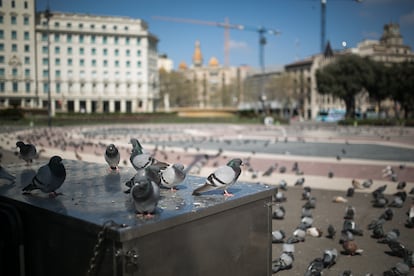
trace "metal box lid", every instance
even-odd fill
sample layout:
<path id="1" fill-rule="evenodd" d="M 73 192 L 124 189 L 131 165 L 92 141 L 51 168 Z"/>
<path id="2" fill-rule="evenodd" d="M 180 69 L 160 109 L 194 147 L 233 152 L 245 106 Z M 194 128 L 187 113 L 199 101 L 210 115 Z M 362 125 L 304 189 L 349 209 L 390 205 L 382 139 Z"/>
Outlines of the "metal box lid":
<path id="1" fill-rule="evenodd" d="M 210 192 L 205 195 L 193 196 L 192 191 L 198 186 L 204 183 L 205 178 L 189 175 L 178 187 L 179 191 L 173 192 L 167 189 L 161 189 L 161 197 L 154 217 L 150 219 L 138 218 L 135 211 L 129 195 L 123 192 L 128 189 L 124 184 L 136 174 L 135 170 L 131 167 L 121 167 L 119 173 L 112 173 L 108 171 L 108 166 L 104 164 L 91 163 L 72 160 L 64 160 L 67 173 L 66 180 L 58 191 L 64 194 L 52 199 L 40 191 L 27 195 L 22 195 L 22 188 L 30 183 L 41 164 L 36 164 L 29 167 L 22 163 L 4 166 L 10 173 L 16 176 L 16 183 L 12 184 L 0 183 L 0 200 L 13 201 L 14 204 L 28 208 L 39 208 L 56 215 L 67 222 L 79 224 L 87 230 L 96 232 L 97 227 L 101 228 L 104 223 L 110 220 L 124 226 L 112 231 L 110 237 L 117 241 L 125 241 L 145 235 L 154 231 L 158 231 L 220 212 L 262 199 L 268 201 L 275 191 L 273 187 L 259 183 L 237 182 L 228 189 L 235 195 L 229 198 L 225 198 L 221 191 Z"/>

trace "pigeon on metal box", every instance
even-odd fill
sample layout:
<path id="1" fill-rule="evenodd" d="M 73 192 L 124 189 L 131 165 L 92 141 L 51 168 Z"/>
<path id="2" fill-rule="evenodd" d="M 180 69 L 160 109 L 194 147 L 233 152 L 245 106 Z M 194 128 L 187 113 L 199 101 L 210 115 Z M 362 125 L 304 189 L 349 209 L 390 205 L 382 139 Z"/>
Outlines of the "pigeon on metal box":
<path id="1" fill-rule="evenodd" d="M 147 172 L 148 168 L 137 173 L 132 180 L 133 182 L 130 193 L 133 204 L 138 215 L 148 218 L 152 218 L 160 199 L 160 192 L 158 184 L 154 180 Z"/>
<path id="2" fill-rule="evenodd" d="M 19 148 L 19 157 L 24 160 L 25 160 L 27 164 L 28 166 L 31 162 L 32 164 L 33 159 L 37 158 L 37 152 L 36 147 L 32 144 L 26 144 L 22 141 L 18 141 L 15 146 Z"/>
<path id="3" fill-rule="evenodd" d="M 132 145 L 132 150 L 130 158 L 130 161 L 133 167 L 138 171 L 152 165 L 156 164 L 162 167 L 166 167 L 169 165 L 167 164 L 162 162 L 158 162 L 152 155 L 148 153 L 143 151 L 143 148 L 138 140 L 134 138 L 130 138 L 130 142 Z"/>
<path id="4" fill-rule="evenodd" d="M 176 164 L 171 164 L 166 167 L 162 167 L 154 165 L 149 167 L 148 166 L 150 172 L 158 174 L 159 181 L 158 185 L 162 188 L 164 188 L 171 189 L 172 191 L 176 190 L 176 186 L 182 182 L 183 182 L 186 176 L 186 174 L 184 170 L 184 165 L 179 163 L 174 163 Z"/>
<path id="5" fill-rule="evenodd" d="M 59 189 L 64 182 L 66 177 L 66 170 L 62 162 L 62 158 L 59 156 L 54 156 L 50 158 L 48 163 L 38 169 L 37 174 L 33 178 L 31 183 L 22 189 L 25 194 L 29 193 L 34 190 L 38 189 L 45 193 L 49 193 L 49 197 L 55 197 L 60 194 L 55 191 Z"/>
<path id="6" fill-rule="evenodd" d="M 232 196 L 232 194 L 228 193 L 227 190 L 228 187 L 236 182 L 239 177 L 241 173 L 242 159 L 236 158 L 229 161 L 227 165 L 218 167 L 215 171 L 208 176 L 206 182 L 201 186 L 195 189 L 192 194 L 195 195 L 199 195 L 205 192 L 218 189 L 224 189 L 225 196 Z"/>
<path id="7" fill-rule="evenodd" d="M 104 157 L 107 163 L 112 171 L 118 171 L 118 166 L 120 162 L 120 154 L 117 148 L 114 144 L 111 144 L 107 146 Z"/>

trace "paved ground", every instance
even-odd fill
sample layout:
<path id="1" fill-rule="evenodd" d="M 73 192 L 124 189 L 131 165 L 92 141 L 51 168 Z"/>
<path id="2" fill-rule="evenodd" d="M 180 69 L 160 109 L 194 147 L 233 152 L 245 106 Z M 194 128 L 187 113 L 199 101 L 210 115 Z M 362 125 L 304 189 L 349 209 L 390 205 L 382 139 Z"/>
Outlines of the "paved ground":
<path id="1" fill-rule="evenodd" d="M 300 221 L 301 207 L 304 203 L 301 199 L 302 188 L 293 185 L 300 176 L 305 178 L 304 186 L 312 186 L 312 195 L 317 198 L 317 205 L 313 211 L 314 225 L 325 232 L 329 224 L 334 225 L 339 231 L 342 227 L 346 205 L 353 205 L 357 210 L 355 224 L 364 231 L 364 235 L 355 239 L 364 252 L 361 256 L 340 256 L 336 265 L 325 271 L 324 275 L 338 275 L 345 270 L 351 270 L 354 275 L 380 275 L 401 260 L 386 254 L 387 246 L 376 242 L 367 227 L 371 220 L 379 217 L 384 209 L 372 208 L 371 203 L 371 191 L 382 185 L 387 185 L 386 195 L 392 201 L 398 181 L 407 181 L 406 192 L 410 191 L 414 186 L 414 129 L 391 127 L 380 128 L 368 127 L 341 127 L 330 125 L 301 124 L 288 127 L 276 126 L 269 127 L 254 125 L 127 125 L 107 128 L 101 127 L 81 127 L 29 129 L 21 130 L 3 128 L 0 134 L 1 164 L 16 162 L 17 156 L 13 153 L 16 139 L 34 142 L 41 153 L 38 162 L 44 162 L 50 155 L 59 154 L 65 158 L 104 163 L 103 154 L 105 146 L 110 143 L 115 143 L 121 151 L 122 166 L 130 166 L 128 159 L 131 146 L 128 142 L 131 137 L 139 138 L 145 149 L 153 152 L 157 159 L 173 162 L 182 162 L 195 175 L 206 176 L 217 166 L 227 162 L 232 157 L 241 157 L 249 165 L 244 167 L 240 180 L 252 182 L 261 182 L 276 185 L 283 179 L 288 182 L 287 201 L 281 204 L 288 210 L 283 220 L 273 220 L 273 229 L 283 229 L 289 237 Z M 303 275 L 309 263 L 316 257 L 320 257 L 325 249 L 335 248 L 340 252 L 339 234 L 334 239 L 306 237 L 306 241 L 295 245 L 295 260 L 292 269 L 280 272 L 279 275 Z M 404 226 L 407 217 L 406 213 L 413 203 L 411 196 L 405 202 L 403 208 L 393 208 L 394 218 L 384 224 L 385 232 L 397 227 L 401 232 L 400 240 L 409 248 L 414 249 L 413 229 L 409 229 Z M 368 189 L 359 189 L 347 203 L 332 203 L 333 196 L 344 196 L 353 179 L 360 181 L 372 179 L 374 184 Z M 392 166 L 398 180 L 394 181 L 388 176 L 384 175 L 383 169 L 387 166 Z M 273 259 L 281 254 L 282 244 L 273 244 L 272 249 Z M 262 175 L 272 164 L 277 168 L 269 177 Z M 300 174 L 296 174 L 292 169 L 295 162 L 299 165 Z M 279 172 L 282 167 L 287 170 L 283 173 Z M 331 171 L 334 177 L 327 177 Z"/>

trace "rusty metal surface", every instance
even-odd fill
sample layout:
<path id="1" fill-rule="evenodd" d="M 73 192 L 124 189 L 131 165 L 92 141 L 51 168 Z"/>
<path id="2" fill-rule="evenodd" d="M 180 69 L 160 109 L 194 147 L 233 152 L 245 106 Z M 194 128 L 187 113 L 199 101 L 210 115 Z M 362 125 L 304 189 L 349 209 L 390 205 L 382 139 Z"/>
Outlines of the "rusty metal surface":
<path id="1" fill-rule="evenodd" d="M 122 240 L 131 239 L 150 232 L 157 231 L 193 220 L 211 214 L 239 206 L 251 201 L 272 196 L 274 188 L 261 184 L 238 182 L 229 189 L 235 196 L 226 199 L 220 191 L 216 191 L 200 196 L 192 196 L 191 194 L 194 188 L 204 183 L 205 178 L 188 175 L 183 183 L 178 186 L 179 190 L 175 192 L 161 189 L 161 197 L 155 215 L 152 219 L 143 219 L 136 216 L 132 203 L 128 194 L 123 193 L 127 188 L 124 183 L 136 174 L 133 168 L 122 167 L 119 173 L 113 173 L 109 172 L 106 165 L 69 160 L 64 161 L 67 172 L 66 180 L 58 191 L 64 194 L 53 199 L 39 191 L 34 192 L 30 195 L 23 195 L 21 189 L 29 183 L 40 165 L 35 165 L 28 167 L 23 164 L 13 164 L 6 167 L 9 172 L 16 175 L 16 184 L 0 184 L 0 198 L 14 201 L 20 204 L 26 204 L 44 209 L 67 218 L 83 221 L 87 224 L 102 225 L 108 220 L 112 220 L 119 224 L 126 225 L 112 238 Z"/>

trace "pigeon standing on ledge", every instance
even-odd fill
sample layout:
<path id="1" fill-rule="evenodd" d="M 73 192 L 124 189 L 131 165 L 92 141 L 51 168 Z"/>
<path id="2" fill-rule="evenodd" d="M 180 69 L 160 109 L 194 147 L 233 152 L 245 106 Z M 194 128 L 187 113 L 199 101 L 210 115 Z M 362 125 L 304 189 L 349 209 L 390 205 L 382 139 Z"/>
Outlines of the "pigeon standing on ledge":
<path id="1" fill-rule="evenodd" d="M 120 160 L 120 154 L 117 148 L 114 144 L 111 144 L 107 146 L 104 156 L 107 163 L 112 171 L 118 171 L 118 167 Z"/>
<path id="2" fill-rule="evenodd" d="M 151 176 L 148 172 L 149 169 L 145 169 L 140 171 L 133 177 L 131 185 L 132 185 L 130 192 L 133 203 L 138 216 L 142 216 L 145 218 L 152 218 L 156 208 L 160 199 L 160 191 L 158 185 Z"/>
<path id="3" fill-rule="evenodd" d="M 66 170 L 62 162 L 62 158 L 59 156 L 54 156 L 50 158 L 48 163 L 38 169 L 37 174 L 33 178 L 31 183 L 22 189 L 23 193 L 27 194 L 34 190 L 39 189 L 45 193 L 49 193 L 49 197 L 55 197 L 61 193 L 56 193 L 56 190 L 61 187 L 65 180 L 66 176 Z"/>
<path id="4" fill-rule="evenodd" d="M 201 186 L 195 189 L 192 194 L 195 195 L 199 195 L 202 193 L 207 192 L 212 190 L 223 189 L 225 196 L 231 196 L 233 195 L 227 192 L 227 188 L 236 182 L 239 177 L 241 173 L 241 168 L 239 167 L 243 165 L 242 159 L 236 158 L 231 160 L 224 166 L 219 167 L 212 173 L 208 176 L 206 182 Z"/>
<path id="5" fill-rule="evenodd" d="M 33 159 L 37 158 L 37 152 L 36 147 L 32 144 L 26 144 L 22 141 L 18 141 L 15 146 L 19 148 L 19 157 L 24 160 L 25 160 L 27 164 L 28 166 L 31 162 L 32 164 Z"/>

